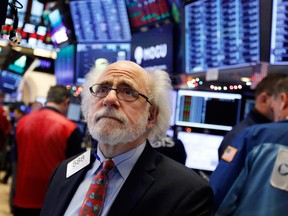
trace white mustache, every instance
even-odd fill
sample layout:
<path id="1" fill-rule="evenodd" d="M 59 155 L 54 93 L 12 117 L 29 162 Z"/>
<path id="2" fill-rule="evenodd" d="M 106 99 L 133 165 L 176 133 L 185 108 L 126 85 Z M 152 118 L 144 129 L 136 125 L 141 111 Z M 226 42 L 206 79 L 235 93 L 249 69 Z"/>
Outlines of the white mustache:
<path id="1" fill-rule="evenodd" d="M 106 110 L 102 110 L 96 113 L 95 112 L 94 119 L 97 121 L 103 117 L 108 117 L 113 118 L 121 122 L 121 123 L 126 122 L 127 122 L 127 120 L 126 116 L 124 116 L 118 112 L 114 111 L 116 110 L 112 110 L 104 109 Z"/>

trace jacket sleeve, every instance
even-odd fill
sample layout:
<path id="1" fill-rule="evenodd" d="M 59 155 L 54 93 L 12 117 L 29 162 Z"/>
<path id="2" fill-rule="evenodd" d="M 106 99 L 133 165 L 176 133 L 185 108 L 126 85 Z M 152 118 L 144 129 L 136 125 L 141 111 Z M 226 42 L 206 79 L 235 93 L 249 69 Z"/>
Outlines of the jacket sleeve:
<path id="1" fill-rule="evenodd" d="M 248 127 L 238 134 L 232 142 L 231 146 L 237 149 L 235 156 L 232 151 L 230 156 L 233 159 L 229 162 L 222 159 L 220 160 L 218 165 L 210 177 L 210 184 L 213 190 L 214 194 L 214 211 L 216 211 L 223 200 L 236 179 L 242 170 L 245 164 L 245 161 L 248 150 L 247 149 L 247 135 L 249 132 Z"/>

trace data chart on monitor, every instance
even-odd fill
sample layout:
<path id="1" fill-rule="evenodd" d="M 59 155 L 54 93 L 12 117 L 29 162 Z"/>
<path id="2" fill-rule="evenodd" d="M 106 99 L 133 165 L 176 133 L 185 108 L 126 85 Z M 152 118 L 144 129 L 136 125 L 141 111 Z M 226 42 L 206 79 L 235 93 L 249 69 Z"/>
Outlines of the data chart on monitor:
<path id="1" fill-rule="evenodd" d="M 237 124 L 240 120 L 241 108 L 241 103 L 242 95 L 237 93 L 215 92 L 204 91 L 184 90 L 179 90 L 177 98 L 176 115 L 176 125 L 191 127 L 210 129 L 218 130 L 227 131 L 231 130 L 233 126 Z"/>

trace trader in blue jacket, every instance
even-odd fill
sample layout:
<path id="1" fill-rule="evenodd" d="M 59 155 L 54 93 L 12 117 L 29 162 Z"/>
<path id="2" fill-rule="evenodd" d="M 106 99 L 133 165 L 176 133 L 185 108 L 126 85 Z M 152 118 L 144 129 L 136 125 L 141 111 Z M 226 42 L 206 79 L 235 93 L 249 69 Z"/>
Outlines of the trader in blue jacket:
<path id="1" fill-rule="evenodd" d="M 256 216 L 275 215 L 279 216 L 283 215 L 287 215 L 288 191 L 288 171 L 287 173 L 288 162 L 288 77 L 279 81 L 276 86 L 275 91 L 272 97 L 272 108 L 274 115 L 274 123 L 261 124 L 249 127 L 243 130 L 226 149 L 219 164 L 210 177 L 210 184 L 214 192 L 215 198 L 215 204 L 214 208 L 215 214 L 220 216 L 231 215 L 251 215 Z"/>
<path id="2" fill-rule="evenodd" d="M 259 82 L 256 87 L 255 92 L 255 103 L 253 107 L 249 112 L 245 118 L 238 124 L 233 127 L 231 131 L 227 132 L 219 147 L 218 151 L 219 159 L 220 159 L 227 146 L 230 145 L 237 134 L 247 127 L 257 124 L 268 123 L 272 122 L 274 117 L 271 108 L 271 96 L 275 87 L 275 84 L 281 79 L 287 77 L 287 75 L 283 73 L 275 72 L 268 75 Z"/>

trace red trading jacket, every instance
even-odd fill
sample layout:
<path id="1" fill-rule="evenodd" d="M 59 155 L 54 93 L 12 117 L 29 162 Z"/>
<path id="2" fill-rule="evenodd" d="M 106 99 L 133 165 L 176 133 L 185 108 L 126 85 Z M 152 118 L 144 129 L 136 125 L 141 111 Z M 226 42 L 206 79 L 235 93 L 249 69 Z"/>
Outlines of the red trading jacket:
<path id="1" fill-rule="evenodd" d="M 6 116 L 3 107 L 0 106 L 0 151 L 3 147 L 4 149 L 5 144 L 5 140 L 7 137 L 11 129 L 11 125 Z"/>
<path id="2" fill-rule="evenodd" d="M 42 109 L 42 110 L 26 115 L 19 120 L 16 131 L 17 155 L 18 159 L 17 166 L 17 171 L 16 192 L 14 202 L 15 206 L 23 208 L 41 208 L 44 200 L 50 177 L 57 164 L 66 158 L 66 154 L 67 142 L 72 132 L 76 129 L 77 125 L 59 113 L 50 109 Z"/>

